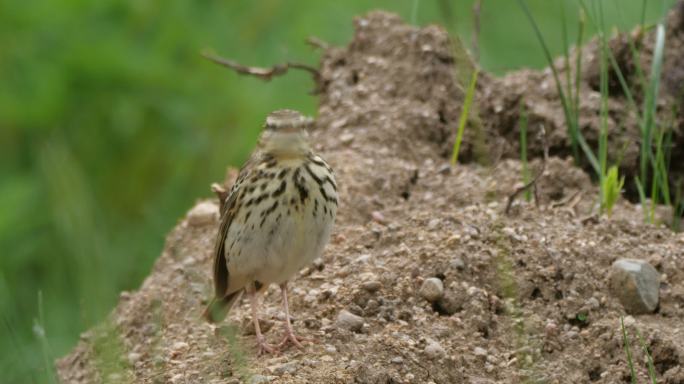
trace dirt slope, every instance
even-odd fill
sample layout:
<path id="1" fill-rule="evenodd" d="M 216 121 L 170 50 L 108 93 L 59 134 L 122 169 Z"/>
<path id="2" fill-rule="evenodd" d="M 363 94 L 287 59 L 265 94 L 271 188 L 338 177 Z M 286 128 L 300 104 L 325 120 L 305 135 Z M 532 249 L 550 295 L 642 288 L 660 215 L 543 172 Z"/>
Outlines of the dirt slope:
<path id="1" fill-rule="evenodd" d="M 339 215 L 332 241 L 319 262 L 299 275 L 292 285 L 291 304 L 297 330 L 316 341 L 304 350 L 289 349 L 280 356 L 256 358 L 249 330 L 249 308 L 243 299 L 220 330 L 203 323 L 198 316 L 212 292 L 210 275 L 213 244 L 217 226 L 216 201 L 204 201 L 169 233 L 164 251 L 139 291 L 123 293 L 107 324 L 86 333 L 72 353 L 56 362 L 62 382 L 222 383 L 257 382 L 288 383 L 525 383 L 628 383 L 629 377 L 619 326 L 623 308 L 608 292 L 607 277 L 611 263 L 621 256 L 649 260 L 661 274 L 661 304 L 655 314 L 627 317 L 628 330 L 640 329 L 652 353 L 662 383 L 684 383 L 684 235 L 643 223 L 640 208 L 620 201 L 612 218 L 594 217 L 597 192 L 586 174 L 568 159 L 551 157 L 537 187 L 541 205 L 517 201 L 510 215 L 503 214 L 507 196 L 520 184 L 521 165 L 515 160 L 503 160 L 488 168 L 473 164 L 450 167 L 447 158 L 464 93 L 454 80 L 454 61 L 446 33 L 437 27 L 413 28 L 391 14 L 377 12 L 355 19 L 355 39 L 346 47 L 328 49 L 321 62 L 323 92 L 313 140 L 336 171 L 341 195 Z M 273 341 L 281 337 L 279 295 L 273 288 L 265 296 L 265 318 L 275 324 L 266 336 Z M 423 280 L 434 277 L 443 280 L 445 298 L 433 305 L 418 294 Z M 339 324 L 338 317 L 343 310 L 361 317 L 351 331 Z M 634 351 L 642 383 L 645 377 L 641 352 Z M 484 77 L 480 92 L 485 95 L 491 85 L 500 81 Z M 464 156 L 474 152 L 475 136 L 469 135 Z M 488 140 L 499 136 L 485 119 Z"/>

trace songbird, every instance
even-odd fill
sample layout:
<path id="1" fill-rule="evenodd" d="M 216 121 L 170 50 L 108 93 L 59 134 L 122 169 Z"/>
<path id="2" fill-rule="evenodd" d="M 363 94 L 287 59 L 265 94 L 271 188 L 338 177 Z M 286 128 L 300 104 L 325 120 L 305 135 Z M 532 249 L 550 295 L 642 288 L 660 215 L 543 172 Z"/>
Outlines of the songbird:
<path id="1" fill-rule="evenodd" d="M 293 331 L 288 304 L 288 281 L 299 271 L 320 256 L 329 239 L 336 215 L 338 202 L 337 186 L 332 168 L 311 149 L 307 129 L 314 121 L 293 110 L 284 109 L 272 112 L 267 117 L 257 147 L 240 171 L 236 181 L 222 204 L 220 224 L 215 245 L 213 273 L 215 296 L 204 312 L 205 319 L 214 323 L 222 320 L 244 291 L 249 296 L 259 354 L 276 352 L 289 342 L 302 349 L 301 339 Z M 267 343 L 259 327 L 259 295 L 272 283 L 280 285 L 285 319 L 285 336 L 281 343 L 274 346 Z"/>

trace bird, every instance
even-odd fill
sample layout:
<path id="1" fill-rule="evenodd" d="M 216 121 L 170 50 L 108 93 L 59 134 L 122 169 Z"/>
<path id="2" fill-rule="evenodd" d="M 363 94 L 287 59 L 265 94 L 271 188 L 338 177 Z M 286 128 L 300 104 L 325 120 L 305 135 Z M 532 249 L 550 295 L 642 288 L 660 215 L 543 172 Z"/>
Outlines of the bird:
<path id="1" fill-rule="evenodd" d="M 338 200 L 337 185 L 332 168 L 313 151 L 307 130 L 313 125 L 313 119 L 295 110 L 283 109 L 272 112 L 267 116 L 255 150 L 240 170 L 237 178 L 221 205 L 220 221 L 214 249 L 213 277 L 214 296 L 204 311 L 205 320 L 215 324 L 225 318 L 236 301 L 245 293 L 249 298 L 259 355 L 266 353 L 276 354 L 289 342 L 302 349 L 302 340 L 293 330 L 288 302 L 288 283 L 296 273 L 320 256 L 329 240 L 337 212 Z M 284 318 L 285 336 L 279 344 L 271 345 L 266 342 L 259 325 L 259 295 L 271 284 L 279 284 Z"/>

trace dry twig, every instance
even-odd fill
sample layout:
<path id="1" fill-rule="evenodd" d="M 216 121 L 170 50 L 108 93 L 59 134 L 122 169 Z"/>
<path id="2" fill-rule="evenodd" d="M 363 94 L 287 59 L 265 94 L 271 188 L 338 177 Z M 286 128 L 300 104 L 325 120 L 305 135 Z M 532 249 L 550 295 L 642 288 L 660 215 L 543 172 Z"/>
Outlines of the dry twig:
<path id="1" fill-rule="evenodd" d="M 515 200 L 518 195 L 530 188 L 534 188 L 533 190 L 535 198 L 535 204 L 539 207 L 539 200 L 537 191 L 536 184 L 539 179 L 543 174 L 545 170 L 548 159 L 548 154 L 549 150 L 548 145 L 546 138 L 546 133 L 545 129 L 543 125 L 542 125 L 539 133 L 541 137 L 543 148 L 543 157 L 542 164 L 539 170 L 535 176 L 531 181 L 519 188 L 508 197 L 508 201 L 504 213 L 508 215 L 511 207 Z"/>
<path id="2" fill-rule="evenodd" d="M 312 76 L 316 84 L 316 87 L 312 93 L 317 95 L 321 90 L 320 72 L 314 67 L 304 64 L 296 62 L 286 62 L 281 64 L 277 64 L 269 68 L 245 66 L 233 60 L 221 57 L 210 52 L 205 51 L 201 53 L 203 57 L 215 63 L 233 70 L 239 74 L 255 76 L 265 81 L 270 81 L 273 77 L 285 75 L 290 68 L 302 70 L 309 72 Z"/>
<path id="3" fill-rule="evenodd" d="M 314 48 L 320 49 L 325 51 L 329 49 L 330 45 L 326 42 L 319 38 L 314 36 L 312 36 L 306 39 L 306 43 L 313 47 Z"/>

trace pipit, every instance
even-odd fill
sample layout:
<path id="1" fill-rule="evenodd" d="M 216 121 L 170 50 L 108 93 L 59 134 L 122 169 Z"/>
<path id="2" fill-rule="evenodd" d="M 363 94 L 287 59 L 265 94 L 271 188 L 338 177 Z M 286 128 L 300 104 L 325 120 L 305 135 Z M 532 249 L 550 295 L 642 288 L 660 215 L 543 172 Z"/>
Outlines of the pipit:
<path id="1" fill-rule="evenodd" d="M 337 208 L 337 187 L 332 170 L 324 160 L 312 151 L 306 129 L 313 121 L 293 110 L 278 110 L 268 115 L 256 149 L 240 171 L 237 179 L 222 205 L 220 225 L 215 245 L 213 276 L 214 280 L 215 296 L 205 311 L 204 316 L 209 322 L 217 322 L 223 319 L 244 291 L 249 296 L 259 355 L 265 352 L 274 353 L 289 342 L 301 348 L 300 340 L 293 331 L 288 304 L 287 283 L 302 268 L 320 256 L 329 239 Z M 267 344 L 259 326 L 259 295 L 272 283 L 280 285 L 285 318 L 285 336 L 282 342 L 275 346 Z"/>

